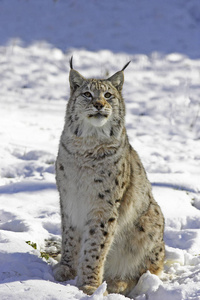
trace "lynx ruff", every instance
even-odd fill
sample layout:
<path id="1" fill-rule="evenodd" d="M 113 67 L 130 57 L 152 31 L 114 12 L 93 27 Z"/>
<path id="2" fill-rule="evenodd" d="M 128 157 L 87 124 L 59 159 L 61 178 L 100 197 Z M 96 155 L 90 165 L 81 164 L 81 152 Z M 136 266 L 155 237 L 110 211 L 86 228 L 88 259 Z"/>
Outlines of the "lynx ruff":
<path id="1" fill-rule="evenodd" d="M 62 227 L 62 254 L 60 262 L 53 269 L 56 281 L 65 281 L 77 277 L 77 286 L 87 294 L 91 295 L 103 281 L 107 281 L 107 292 L 128 295 L 136 284 L 140 276 L 148 270 L 153 274 L 158 274 L 162 271 L 164 256 L 164 244 L 163 239 L 164 219 L 160 208 L 153 198 L 151 187 L 142 164 L 138 155 L 129 143 L 125 126 L 125 104 L 121 93 L 124 80 L 123 72 L 130 62 L 125 65 L 123 69 L 107 79 L 86 79 L 73 68 L 71 57 L 69 79 L 71 92 L 67 107 L 64 129 L 61 136 L 56 166 L 56 178 L 60 199 Z"/>

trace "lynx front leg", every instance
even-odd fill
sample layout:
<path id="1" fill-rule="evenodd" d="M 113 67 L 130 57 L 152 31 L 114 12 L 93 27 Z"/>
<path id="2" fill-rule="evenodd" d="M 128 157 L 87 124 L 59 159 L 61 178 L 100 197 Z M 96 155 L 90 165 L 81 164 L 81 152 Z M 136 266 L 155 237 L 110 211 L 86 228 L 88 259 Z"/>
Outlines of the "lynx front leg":
<path id="1" fill-rule="evenodd" d="M 78 273 L 78 280 L 77 284 L 84 292 L 88 294 L 92 294 L 101 283 L 103 279 L 104 265 L 106 257 L 111 245 L 113 240 L 114 232 L 116 225 L 117 217 L 115 213 L 111 215 L 106 220 L 105 218 L 89 219 L 86 225 L 81 247 L 81 254 L 79 262 Z"/>
<path id="2" fill-rule="evenodd" d="M 70 226 L 70 224 L 67 216 L 62 216 L 62 252 L 61 261 L 55 266 L 53 270 L 54 276 L 57 281 L 64 281 L 72 279 L 74 279 L 76 275 L 77 263 L 77 258 L 79 247 L 79 235 L 75 227 Z"/>

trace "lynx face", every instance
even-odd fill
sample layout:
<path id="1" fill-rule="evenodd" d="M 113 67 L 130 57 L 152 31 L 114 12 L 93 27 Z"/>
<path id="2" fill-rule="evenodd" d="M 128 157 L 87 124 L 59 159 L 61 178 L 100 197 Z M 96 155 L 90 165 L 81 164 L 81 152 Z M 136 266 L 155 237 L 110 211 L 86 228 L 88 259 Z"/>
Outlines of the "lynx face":
<path id="1" fill-rule="evenodd" d="M 95 132 L 94 128 L 100 128 L 108 133 L 108 135 L 113 135 L 123 124 L 125 113 L 125 105 L 121 93 L 124 78 L 123 76 L 123 72 L 119 72 L 107 79 L 86 79 L 76 71 L 73 68 L 70 72 L 70 80 L 71 94 L 67 109 L 67 113 L 69 128 L 71 125 L 72 132 L 79 136 L 85 136 Z"/>
<path id="2" fill-rule="evenodd" d="M 79 94 L 76 99 L 75 111 L 78 115 L 83 117 L 83 120 L 89 123 L 93 126 L 100 127 L 104 125 L 109 119 L 113 112 L 112 105 L 115 102 L 119 102 L 115 95 L 108 83 L 102 82 L 92 82 L 86 83 L 83 87 L 79 88 Z"/>

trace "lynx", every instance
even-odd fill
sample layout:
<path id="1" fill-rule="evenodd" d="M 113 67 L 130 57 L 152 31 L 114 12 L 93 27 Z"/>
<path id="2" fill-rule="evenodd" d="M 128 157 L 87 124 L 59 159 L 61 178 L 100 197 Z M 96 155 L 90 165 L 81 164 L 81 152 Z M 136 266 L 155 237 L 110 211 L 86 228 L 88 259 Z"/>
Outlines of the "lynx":
<path id="1" fill-rule="evenodd" d="M 69 75 L 70 89 L 70 96 L 67 106 L 64 129 L 61 136 L 56 166 L 56 178 L 60 199 L 62 227 L 62 254 L 60 262 L 55 266 L 53 271 L 56 281 L 65 281 L 77 277 L 77 286 L 90 296 L 105 279 L 107 283 L 107 292 L 128 295 L 136 284 L 141 275 L 148 270 L 154 274 L 159 274 L 163 268 L 164 250 L 163 234 L 164 226 L 164 219 L 160 208 L 153 197 L 150 184 L 148 180 L 143 166 L 138 155 L 129 142 L 125 126 L 125 103 L 122 96 L 122 88 L 124 80 L 124 71 L 129 63 L 125 65 L 123 69 L 107 79 L 86 79 L 78 72 L 73 67 L 71 58 L 70 63 L 71 70 Z"/>

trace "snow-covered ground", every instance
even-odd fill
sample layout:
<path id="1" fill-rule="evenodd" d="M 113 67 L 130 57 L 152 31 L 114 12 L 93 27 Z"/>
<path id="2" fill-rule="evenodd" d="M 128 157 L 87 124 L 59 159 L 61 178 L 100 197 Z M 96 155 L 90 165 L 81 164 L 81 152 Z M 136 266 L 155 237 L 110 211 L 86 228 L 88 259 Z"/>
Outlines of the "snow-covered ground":
<path id="1" fill-rule="evenodd" d="M 106 286 L 106 282 L 90 297 L 77 289 L 75 280 L 61 284 L 54 281 L 51 266 L 57 262 L 52 258 L 42 258 L 46 252 L 54 253 L 58 251 L 60 240 L 60 220 L 58 195 L 55 184 L 54 164 L 64 119 L 65 109 L 69 93 L 68 76 L 70 55 L 74 54 L 74 67 L 86 77 L 106 77 L 120 69 L 129 59 L 133 60 L 125 72 L 124 97 L 126 101 L 127 113 L 126 123 L 130 142 L 140 155 L 153 187 L 153 192 L 164 213 L 166 225 L 165 230 L 166 254 L 165 267 L 161 279 L 149 273 L 144 274 L 130 297 L 139 300 L 200 300 L 200 294 L 200 51 L 200 4 L 199 0 L 141 1 L 118 1 L 45 0 L 39 1 L 1 0 L 0 8 L 0 156 L 0 299 L 75 300 L 123 300 L 124 296 L 114 294 L 103 297 Z"/>

